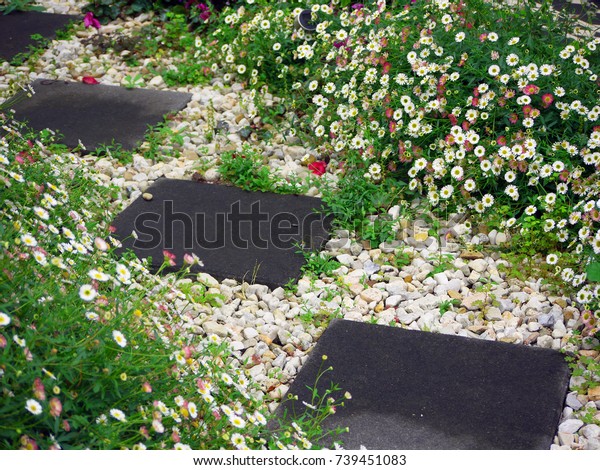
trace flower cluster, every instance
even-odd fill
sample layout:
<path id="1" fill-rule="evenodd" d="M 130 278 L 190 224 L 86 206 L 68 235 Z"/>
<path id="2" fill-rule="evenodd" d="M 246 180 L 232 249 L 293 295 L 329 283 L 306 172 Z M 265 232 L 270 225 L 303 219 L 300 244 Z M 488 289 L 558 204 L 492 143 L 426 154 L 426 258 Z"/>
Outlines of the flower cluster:
<path id="1" fill-rule="evenodd" d="M 314 1 L 310 7 L 317 30 L 308 33 L 294 22 L 302 8 L 294 3 L 247 5 L 224 12 L 224 25 L 215 31 L 211 49 L 198 51 L 224 68 L 226 80 L 235 74 L 255 88 L 266 86 L 286 97 L 300 119 L 300 127 L 321 151 L 346 162 L 346 171 L 357 170 L 373 183 L 389 179 L 405 182 L 409 193 L 425 196 L 432 208 L 480 215 L 504 230 L 533 234 L 540 229 L 552 245 L 547 264 L 562 271 L 562 279 L 578 290 L 577 301 L 593 307 L 599 302 L 598 289 L 586 282 L 586 272 L 572 270 L 600 256 L 600 201 L 597 177 L 600 161 L 599 53 L 600 40 L 582 30 L 576 37 L 565 37 L 553 22 L 544 23 L 538 30 L 526 24 L 506 8 L 460 1 L 422 0 L 403 7 L 382 0 L 347 9 L 335 2 Z M 594 321 L 589 321 L 588 332 L 594 332 Z"/>
<path id="2" fill-rule="evenodd" d="M 215 300 L 201 285 L 182 283 L 179 275 L 155 276 L 130 253 L 118 257 L 112 252 L 120 243 L 110 235 L 113 192 L 73 154 L 56 145 L 48 133 L 40 141 L 33 135 L 22 135 L 20 129 L 4 126 L 7 134 L 0 139 L 0 184 L 2 188 L 0 267 L 0 373 L 3 389 L 3 414 L 12 417 L 0 428 L 0 440 L 12 448 L 190 448 L 266 448 L 279 437 L 265 433 L 266 411 L 255 386 L 246 376 L 245 369 L 233 363 L 228 344 L 215 336 L 205 337 L 189 333 L 196 327 L 190 312 Z M 190 255 L 185 261 L 190 265 L 202 262 Z"/>

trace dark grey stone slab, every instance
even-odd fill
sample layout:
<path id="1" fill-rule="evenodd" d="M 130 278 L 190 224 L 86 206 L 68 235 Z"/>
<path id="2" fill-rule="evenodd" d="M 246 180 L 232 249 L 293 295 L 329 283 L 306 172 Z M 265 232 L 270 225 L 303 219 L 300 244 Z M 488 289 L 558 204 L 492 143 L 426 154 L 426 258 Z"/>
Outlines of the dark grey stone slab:
<path id="1" fill-rule="evenodd" d="M 303 242 L 307 248 L 319 248 L 328 237 L 329 220 L 314 211 L 321 209 L 321 199 L 304 196 L 249 192 L 233 187 L 188 181 L 161 179 L 156 182 L 146 191 L 152 195 L 150 202 L 141 197 L 115 218 L 116 236 L 123 241 L 124 248 L 133 249 L 139 258 L 152 257 L 152 269 L 157 270 L 164 261 L 163 249 L 174 253 L 176 265 L 170 271 L 181 269 L 185 253 L 195 253 L 203 263 L 205 267 L 194 267 L 193 272 L 206 272 L 218 279 L 231 278 L 264 284 L 273 287 L 282 286 L 290 280 L 298 278 L 304 258 L 295 245 Z M 138 240 L 131 237 L 133 229 L 138 234 Z"/>
<path id="2" fill-rule="evenodd" d="M 580 0 L 553 0 L 552 4 L 553 8 L 557 11 L 574 15 L 581 20 L 596 26 L 600 24 L 600 0 L 592 0 L 592 3 L 585 3 Z"/>
<path id="3" fill-rule="evenodd" d="M 341 320 L 334 320 L 322 336 L 288 392 L 299 396 L 299 401 L 287 401 L 278 411 L 292 416 L 300 414 L 306 409 L 302 402 L 311 403 L 307 386 L 313 387 L 324 355 L 329 356 L 323 367 L 332 366 L 333 370 L 325 374 L 318 387 L 321 392 L 334 383 L 342 388 L 334 395 L 337 399 L 347 390 L 353 397 L 323 422 L 325 429 L 350 427 L 350 432 L 339 436 L 347 449 L 357 449 L 361 444 L 369 449 L 549 449 L 556 432 L 569 380 L 569 368 L 560 353 L 550 350 Z"/>
<path id="4" fill-rule="evenodd" d="M 160 122 L 167 113 L 181 111 L 191 99 L 191 94 L 167 91 L 160 91 L 144 89 L 129 89 L 98 84 L 90 85 L 84 83 L 49 80 L 35 80 L 32 85 L 35 92 L 32 97 L 21 100 L 11 107 L 15 110 L 15 119 L 27 122 L 34 129 L 39 131 L 47 128 L 58 131 L 64 136 L 62 142 L 73 149 L 81 141 L 89 152 L 103 144 L 110 145 L 114 141 L 127 150 L 135 148 L 142 141 L 149 124 L 153 126 Z"/>
<path id="5" fill-rule="evenodd" d="M 19 53 L 23 53 L 28 51 L 28 46 L 35 44 L 35 40 L 30 39 L 32 35 L 38 34 L 47 39 L 54 39 L 56 31 L 64 27 L 71 22 L 81 20 L 81 17 L 72 15 L 54 14 L 31 11 L 28 12 L 16 11 L 6 15 L 0 14 L 0 60 L 10 60 Z"/>

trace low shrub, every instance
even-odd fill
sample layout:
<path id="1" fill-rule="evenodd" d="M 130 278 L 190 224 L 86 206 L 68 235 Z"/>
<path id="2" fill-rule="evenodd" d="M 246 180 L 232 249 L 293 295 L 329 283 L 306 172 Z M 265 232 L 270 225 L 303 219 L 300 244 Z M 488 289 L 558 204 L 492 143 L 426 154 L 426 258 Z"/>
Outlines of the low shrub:
<path id="1" fill-rule="evenodd" d="M 262 394 L 246 375 L 244 366 L 232 358 L 227 342 L 214 335 L 208 337 L 193 321 L 202 306 L 215 300 L 203 285 L 183 278 L 189 271 L 165 277 L 154 276 L 133 255 L 115 256 L 114 250 L 120 243 L 110 235 L 115 195 L 77 156 L 56 145 L 50 132 L 37 136 L 4 124 L 6 135 L 0 139 L 0 198 L 3 202 L 0 223 L 0 448 L 50 449 L 191 448 L 196 449 L 302 447 L 312 446 L 303 434 L 283 422 L 280 435 L 266 430 L 267 410 Z M 201 262 L 189 255 L 188 265 Z M 167 252 L 164 263 L 171 262 Z"/>
<path id="2" fill-rule="evenodd" d="M 354 169 L 384 194 L 390 187 L 404 185 L 405 196 L 426 198 L 433 211 L 442 214 L 455 212 L 482 219 L 490 227 L 537 239 L 543 233 L 546 250 L 539 253 L 550 267 L 559 272 L 561 281 L 577 289 L 576 300 L 594 313 L 585 324 L 585 334 L 595 334 L 600 313 L 596 271 L 600 253 L 598 170 L 600 166 L 599 80 L 598 75 L 600 41 L 587 29 L 552 13 L 549 2 L 522 1 L 511 7 L 481 0 L 419 0 L 412 2 L 373 2 L 350 4 L 338 1 L 282 2 L 273 3 L 257 0 L 224 10 L 208 36 L 195 49 L 200 58 L 217 63 L 225 80 L 243 81 L 250 87 L 285 97 L 285 105 L 296 111 L 299 122 L 291 132 L 302 132 L 319 151 L 346 163 L 348 172 Z M 313 33 L 298 26 L 296 19 L 303 8 L 310 9 L 315 29 Z"/>

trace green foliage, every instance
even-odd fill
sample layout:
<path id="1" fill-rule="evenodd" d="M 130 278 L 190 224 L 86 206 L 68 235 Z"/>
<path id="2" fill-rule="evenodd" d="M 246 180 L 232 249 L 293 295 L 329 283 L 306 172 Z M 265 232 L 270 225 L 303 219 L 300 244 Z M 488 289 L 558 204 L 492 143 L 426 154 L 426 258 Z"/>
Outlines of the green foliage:
<path id="1" fill-rule="evenodd" d="M 129 16 L 138 14 L 156 9 L 160 9 L 163 3 L 164 2 L 149 0 L 92 0 L 84 7 L 84 11 L 92 11 L 96 17 L 104 21 L 109 20 L 113 20 L 120 16 Z"/>
<path id="2" fill-rule="evenodd" d="M 165 159 L 165 157 L 177 158 L 180 152 L 179 150 L 183 144 L 184 135 L 182 131 L 177 131 L 171 128 L 168 122 L 164 121 L 154 126 L 149 125 L 143 142 L 137 150 L 145 158 L 152 161 L 154 164 Z M 108 157 L 119 161 L 123 163 L 129 163 L 133 161 L 133 156 L 136 150 L 127 150 L 123 148 L 121 144 L 113 140 L 110 144 L 102 144 L 98 145 L 93 154 L 99 157 Z"/>
<path id="3" fill-rule="evenodd" d="M 222 177 L 240 188 L 251 191 L 272 192 L 290 194 L 298 194 L 306 191 L 305 184 L 296 179 L 291 178 L 285 179 L 273 174 L 268 165 L 268 159 L 248 145 L 245 145 L 241 152 L 235 151 L 226 152 L 221 155 L 218 170 Z"/>
<path id="4" fill-rule="evenodd" d="M 322 424 L 327 417 L 335 413 L 338 407 L 343 407 L 346 401 L 352 398 L 350 392 L 345 392 L 342 396 L 340 386 L 332 381 L 324 391 L 320 388 L 320 384 L 324 379 L 325 375 L 332 370 L 332 367 L 324 367 L 328 357 L 324 354 L 314 385 L 307 387 L 310 392 L 310 400 L 301 408 L 299 404 L 291 407 L 293 411 L 289 413 L 285 412 L 282 421 L 287 423 L 291 422 L 293 427 L 300 433 L 302 448 L 308 449 L 313 445 L 322 446 L 324 441 L 331 440 L 331 436 L 338 436 L 348 431 L 348 429 L 337 428 L 330 431 L 324 431 Z M 296 400 L 299 398 L 289 395 L 288 400 Z M 278 445 L 274 448 L 284 448 Z"/>
<path id="5" fill-rule="evenodd" d="M 598 137 L 597 69 L 600 63 L 599 42 L 585 27 L 575 30 L 573 20 L 566 16 L 554 17 L 548 0 L 540 2 L 523 1 L 514 7 L 480 0 L 469 0 L 456 5 L 424 0 L 406 6 L 400 2 L 387 2 L 385 7 L 372 2 L 351 10 L 319 0 L 312 17 L 319 25 L 315 33 L 297 29 L 294 23 L 301 2 L 272 3 L 258 0 L 239 11 L 225 10 L 210 30 L 210 38 L 195 45 L 198 58 L 215 64 L 225 72 L 255 89 L 285 96 L 284 106 L 295 113 L 294 133 L 345 165 L 338 191 L 324 192 L 340 225 L 377 244 L 394 236 L 385 220 L 373 221 L 395 196 L 421 196 L 436 214 L 451 212 L 481 215 L 491 227 L 524 235 L 512 239 L 518 250 L 550 256 L 548 265 L 575 270 L 576 276 L 564 275 L 591 309 L 600 311 L 594 287 L 578 281 L 593 252 L 597 252 L 600 211 L 589 204 L 598 199 L 597 153 Z M 258 108 L 261 93 L 255 93 Z"/>
<path id="6" fill-rule="evenodd" d="M 114 251 L 119 244 L 110 234 L 109 228 L 115 192 L 92 173 L 80 159 L 54 142 L 55 136 L 48 132 L 38 135 L 7 126 L 8 133 L 0 140 L 0 196 L 3 202 L 0 214 L 0 374 L 2 382 L 0 449 L 77 449 L 164 448 L 187 449 L 312 447 L 306 436 L 315 436 L 316 429 L 298 429 L 298 424 L 282 423 L 281 435 L 266 429 L 265 403 L 256 398 L 257 388 L 233 362 L 230 348 L 216 336 L 192 337 L 184 327 L 186 312 L 222 302 L 222 298 L 189 279 L 189 264 L 180 273 L 157 277 L 131 253 L 117 255 Z M 321 409 L 318 420 L 306 422 L 317 426 L 325 415 Z M 327 411 L 332 403 L 316 403 Z"/>
<path id="7" fill-rule="evenodd" d="M 588 265 L 586 269 L 587 279 L 591 282 L 600 282 L 600 263 L 598 262 L 593 262 Z"/>
<path id="8" fill-rule="evenodd" d="M 300 320 L 306 325 L 311 325 L 320 328 L 325 328 L 328 326 L 332 319 L 341 317 L 340 309 L 336 309 L 334 312 L 326 308 L 320 308 L 318 309 L 303 307 L 303 313 L 299 315 Z"/>
<path id="9" fill-rule="evenodd" d="M 444 315 L 447 312 L 452 310 L 454 306 L 460 306 L 461 302 L 459 300 L 455 299 L 449 299 L 451 300 L 446 300 L 441 302 L 439 306 L 440 314 L 440 315 Z"/>
<path id="10" fill-rule="evenodd" d="M 124 86 L 128 89 L 132 89 L 138 87 L 140 87 L 144 85 L 143 76 L 142 78 L 141 74 L 138 74 L 134 75 L 127 75 L 122 82 Z"/>
<path id="11" fill-rule="evenodd" d="M 0 4 L 0 13 L 7 15 L 14 11 L 45 11 L 45 7 L 36 4 L 35 0 L 4 0 L 2 4 Z"/>
<path id="12" fill-rule="evenodd" d="M 445 272 L 446 270 L 453 269 L 453 262 L 455 258 L 453 254 L 440 254 L 432 258 L 428 259 L 433 262 L 434 266 L 433 270 L 428 273 L 427 277 L 432 277 L 439 273 Z"/>
<path id="13" fill-rule="evenodd" d="M 359 233 L 361 234 L 361 238 L 370 242 L 372 246 L 378 246 L 382 243 L 394 240 L 395 234 L 393 227 L 394 221 L 379 217 L 371 222 L 368 222 Z"/>
<path id="14" fill-rule="evenodd" d="M 597 358 L 585 356 L 580 353 L 566 355 L 565 359 L 569 365 L 572 377 L 582 377 L 585 379 L 577 386 L 572 389 L 582 395 L 586 395 L 589 389 L 600 386 L 600 382 L 598 379 L 600 376 L 600 363 Z M 600 425 L 600 420 L 596 417 L 597 411 L 595 407 L 590 408 L 584 407 L 576 413 L 576 416 L 587 424 L 595 424 Z M 580 343 L 579 339 L 573 338 L 571 342 Z"/>
<path id="15" fill-rule="evenodd" d="M 329 212 L 334 218 L 334 223 L 341 229 L 345 229 L 356 232 L 358 236 L 377 244 L 394 239 L 395 234 L 392 228 L 393 222 L 384 216 L 378 217 L 372 217 L 385 212 L 400 199 L 402 184 L 395 184 L 391 181 L 383 182 L 383 186 L 365 178 L 362 171 L 350 171 L 339 180 L 335 188 L 324 185 L 322 189 L 323 197 Z"/>
<path id="16" fill-rule="evenodd" d="M 269 192 L 274 188 L 274 182 L 266 160 L 259 154 L 247 148 L 244 153 L 239 153 L 235 151 L 226 152 L 221 157 L 218 169 L 222 177 L 245 190 Z"/>
<path id="17" fill-rule="evenodd" d="M 184 140 L 183 130 L 176 131 L 169 126 L 168 122 L 163 121 L 154 126 L 148 126 L 148 130 L 146 134 L 144 143 L 140 146 L 140 150 L 145 158 L 151 160 L 154 164 L 165 159 L 165 157 L 178 158 L 180 153 L 179 150 L 182 147 Z"/>
<path id="18" fill-rule="evenodd" d="M 176 86 L 189 84 L 192 85 L 205 84 L 209 82 L 213 75 L 210 68 L 204 62 L 196 62 L 189 60 L 174 70 L 167 69 L 161 72 L 161 75 L 168 86 Z"/>
<path id="19" fill-rule="evenodd" d="M 409 254 L 404 252 L 397 251 L 393 256 L 391 260 L 391 264 L 396 267 L 396 268 L 401 269 L 411 264 L 411 258 Z"/>
<path id="20" fill-rule="evenodd" d="M 107 157 L 112 158 L 124 163 L 129 163 L 133 161 L 133 152 L 124 149 L 121 144 L 117 142 L 113 138 L 112 144 L 99 144 L 96 148 L 92 154 L 99 157 Z"/>
<path id="21" fill-rule="evenodd" d="M 303 274 L 308 275 L 314 278 L 319 278 L 322 276 L 328 277 L 332 276 L 334 271 L 340 267 L 341 263 L 334 259 L 329 255 L 323 253 L 301 250 L 297 252 L 304 254 L 305 262 L 302 268 Z"/>

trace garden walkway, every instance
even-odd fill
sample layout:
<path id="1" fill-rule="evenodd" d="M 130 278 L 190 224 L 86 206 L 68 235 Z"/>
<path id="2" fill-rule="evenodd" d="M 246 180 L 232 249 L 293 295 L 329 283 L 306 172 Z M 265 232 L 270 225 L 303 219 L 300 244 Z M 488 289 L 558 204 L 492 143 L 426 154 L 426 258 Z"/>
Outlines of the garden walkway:
<path id="1" fill-rule="evenodd" d="M 333 372 L 324 379 L 339 384 L 341 391 L 351 390 L 352 399 L 325 423 L 329 430 L 336 426 L 351 428 L 344 438 L 347 448 L 392 449 L 549 449 L 556 433 L 569 381 L 569 370 L 560 353 L 551 350 L 340 320 L 334 320 L 323 334 L 288 391 L 300 397 L 298 403 L 310 401 L 308 386 L 314 385 L 326 355 L 325 367 L 333 366 Z M 318 212 L 320 200 L 312 197 L 248 192 L 229 186 L 161 178 L 114 220 L 117 236 L 140 257 L 152 256 L 154 270 L 159 270 L 165 249 L 175 255 L 177 269 L 187 252 L 197 255 L 204 264 L 200 269 L 220 280 L 229 278 L 266 285 L 274 289 L 299 278 L 304 258 L 297 250 L 300 244 L 319 249 L 328 238 L 329 222 Z M 142 140 L 147 127 L 159 123 L 165 114 L 181 111 L 191 98 L 189 94 L 45 80 L 32 82 L 34 95 L 15 104 L 16 117 L 27 120 L 37 131 L 48 127 L 64 134 L 63 142 L 72 148 L 81 144 L 89 150 L 114 143 L 133 150 Z M 48 38 L 70 18 L 60 15 L 22 13 L 0 17 L 0 56 L 8 59 L 25 50 L 32 32 Z M 364 300 L 379 302 L 382 298 L 372 291 Z M 287 404 L 284 408 L 293 412 L 293 405 Z M 130 236 L 135 229 L 139 239 Z"/>

